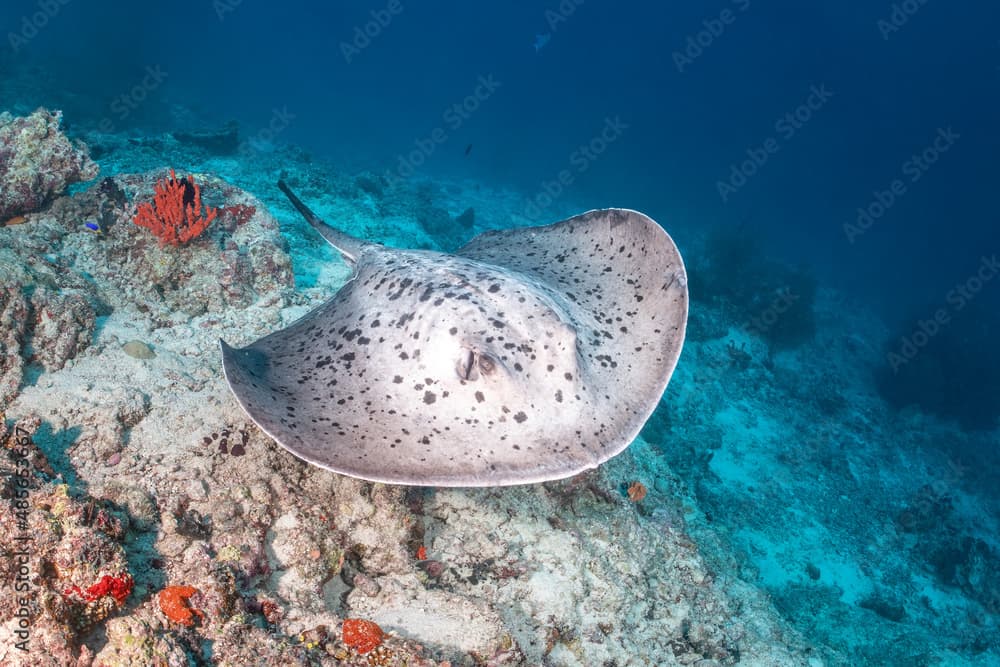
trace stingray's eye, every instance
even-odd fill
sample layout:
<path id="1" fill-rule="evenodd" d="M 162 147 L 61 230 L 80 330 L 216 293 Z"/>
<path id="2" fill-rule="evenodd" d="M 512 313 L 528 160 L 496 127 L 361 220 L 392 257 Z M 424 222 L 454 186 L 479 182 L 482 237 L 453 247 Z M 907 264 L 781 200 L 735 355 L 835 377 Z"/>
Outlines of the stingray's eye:
<path id="1" fill-rule="evenodd" d="M 479 372 L 476 363 L 476 355 L 474 351 L 463 348 L 460 352 L 460 356 L 456 368 L 458 376 L 463 380 L 473 381 L 477 379 Z"/>
<path id="2" fill-rule="evenodd" d="M 496 366 L 495 361 L 487 355 L 481 354 L 478 359 L 478 366 L 481 372 L 485 374 L 489 374 L 493 372 Z"/>

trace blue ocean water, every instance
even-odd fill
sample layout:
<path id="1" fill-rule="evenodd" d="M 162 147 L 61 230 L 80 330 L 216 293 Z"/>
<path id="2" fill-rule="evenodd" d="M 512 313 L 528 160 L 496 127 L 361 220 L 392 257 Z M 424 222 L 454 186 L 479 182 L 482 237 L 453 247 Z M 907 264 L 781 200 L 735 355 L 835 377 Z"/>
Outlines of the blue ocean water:
<path id="1" fill-rule="evenodd" d="M 403 183 L 443 182 L 456 209 L 502 190 L 504 203 L 479 205 L 476 230 L 553 222 L 587 209 L 617 206 L 644 211 L 668 230 L 686 258 L 692 299 L 687 348 L 665 397 L 643 434 L 668 468 L 684 479 L 725 549 L 718 561 L 737 560 L 742 579 L 769 592 L 779 613 L 810 641 L 846 656 L 844 664 L 944 664 L 931 647 L 938 638 L 957 664 L 998 664 L 1000 599 L 1000 434 L 1000 211 L 997 183 L 1000 146 L 1000 5 L 930 1 L 820 3 L 725 0 L 685 3 L 579 0 L 497 3 L 383 1 L 258 3 L 247 0 L 183 0 L 169 4 L 71 0 L 7 0 L 0 9 L 0 110 L 24 116 L 40 106 L 62 110 L 66 133 L 97 147 L 113 136 L 141 142 L 173 133 L 219 131 L 236 122 L 238 145 L 224 150 L 171 146 L 168 161 L 121 149 L 93 152 L 104 176 L 172 166 L 213 173 L 280 207 L 272 167 L 290 155 L 287 169 L 321 193 L 321 169 Z M 390 228 L 382 241 L 455 249 L 465 231 L 427 229 L 421 238 Z M 320 270 L 303 260 L 295 279 L 309 287 Z M 705 381 L 704 399 L 690 396 Z M 331 209 L 316 208 L 335 225 Z"/>

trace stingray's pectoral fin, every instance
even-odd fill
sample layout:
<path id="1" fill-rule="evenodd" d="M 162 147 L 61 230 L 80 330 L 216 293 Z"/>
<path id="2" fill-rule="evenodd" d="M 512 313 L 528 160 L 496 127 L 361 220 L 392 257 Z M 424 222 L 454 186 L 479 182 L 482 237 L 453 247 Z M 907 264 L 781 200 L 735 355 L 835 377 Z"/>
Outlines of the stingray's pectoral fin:
<path id="1" fill-rule="evenodd" d="M 231 386 L 239 384 L 248 384 L 254 380 L 264 378 L 267 372 L 268 362 L 266 355 L 262 352 L 251 347 L 239 349 L 228 345 L 224 340 L 220 339 L 224 372 Z"/>
<path id="2" fill-rule="evenodd" d="M 334 246 L 349 263 L 354 264 L 362 248 L 373 244 L 353 237 L 327 224 L 321 219 L 304 203 L 297 197 L 283 180 L 278 180 L 277 185 L 293 205 L 302 215 L 330 244 Z"/>

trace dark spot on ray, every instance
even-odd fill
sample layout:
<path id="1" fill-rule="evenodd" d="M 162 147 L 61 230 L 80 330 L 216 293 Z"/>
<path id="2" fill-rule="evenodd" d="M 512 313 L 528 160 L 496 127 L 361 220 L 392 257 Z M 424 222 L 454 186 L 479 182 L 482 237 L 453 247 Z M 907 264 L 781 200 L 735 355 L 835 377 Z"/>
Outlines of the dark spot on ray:
<path id="1" fill-rule="evenodd" d="M 474 395 L 477 402 L 481 403 L 485 401 L 484 393 L 480 391 L 476 391 Z"/>
<path id="2" fill-rule="evenodd" d="M 522 423 L 527 420 L 527 415 L 522 411 L 518 411 L 514 416 L 514 420 L 518 423 Z"/>
<path id="3" fill-rule="evenodd" d="M 423 399 L 424 403 L 429 405 L 432 404 L 436 401 L 437 397 L 435 393 L 430 391 L 426 391 Z"/>
<path id="4" fill-rule="evenodd" d="M 393 377 L 393 382 L 397 384 L 402 384 L 403 380 L 402 376 L 397 375 Z"/>

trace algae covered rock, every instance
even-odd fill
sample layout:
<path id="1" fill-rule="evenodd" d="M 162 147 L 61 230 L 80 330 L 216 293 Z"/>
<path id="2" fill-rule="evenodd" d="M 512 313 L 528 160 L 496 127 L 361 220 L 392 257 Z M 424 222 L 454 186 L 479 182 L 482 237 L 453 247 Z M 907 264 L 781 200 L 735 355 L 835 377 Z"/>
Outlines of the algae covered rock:
<path id="1" fill-rule="evenodd" d="M 194 316 L 210 312 L 222 312 L 233 306 L 244 307 L 262 298 L 272 298 L 293 285 L 291 260 L 276 221 L 258 199 L 216 177 L 186 174 L 184 178 L 196 179 L 204 206 L 218 210 L 217 214 L 201 234 L 180 246 L 165 244 L 150 230 L 135 224 L 138 207 L 152 200 L 157 183 L 163 181 L 163 171 L 139 175 L 121 175 L 108 179 L 75 197 L 77 209 L 60 221 L 68 227 L 76 227 L 76 234 L 67 236 L 64 252 L 76 258 L 79 270 L 92 274 L 109 304 L 134 306 L 162 317 L 172 317 L 177 313 Z M 79 233 L 84 220 L 97 220 L 101 229 L 100 235 Z"/>
<path id="2" fill-rule="evenodd" d="M 17 393 L 22 380 L 25 362 L 21 352 L 25 337 L 29 304 L 17 285 L 0 285 L 0 408 L 7 404 Z"/>
<path id="3" fill-rule="evenodd" d="M 15 117 L 8 113 L 0 114 L 0 221 L 39 209 L 65 190 L 69 184 L 96 178 L 99 167 L 90 159 L 85 145 L 72 143 L 60 129 L 62 115 L 60 111 L 53 112 L 40 108 L 29 116 Z"/>
<path id="4" fill-rule="evenodd" d="M 14 641 L 6 642 L 0 653 L 0 662 L 6 665 L 66 665 L 86 661 L 91 652 L 80 644 L 85 633 L 121 609 L 132 592 L 133 581 L 121 542 L 126 526 L 117 511 L 93 499 L 73 497 L 68 486 L 58 481 L 41 450 L 32 441 L 42 422 L 37 419 L 23 419 L 10 426 L 0 417 L 0 497 L 4 505 L 0 518 L 0 541 L 10 556 L 0 560 L 0 625 Z"/>
<path id="5" fill-rule="evenodd" d="M 33 330 L 32 340 L 33 360 L 38 362 L 48 371 L 58 370 L 90 345 L 96 326 L 96 311 L 86 294 L 79 291 L 56 291 L 42 288 L 34 291 L 32 296 Z"/>
<path id="6" fill-rule="evenodd" d="M 0 268 L 0 409 L 4 408 L 18 393 L 27 363 L 38 363 L 47 371 L 59 370 L 90 345 L 96 326 L 96 314 L 93 297 L 85 291 L 71 289 L 60 291 L 39 285 L 30 278 L 23 283 L 8 282 Z"/>

